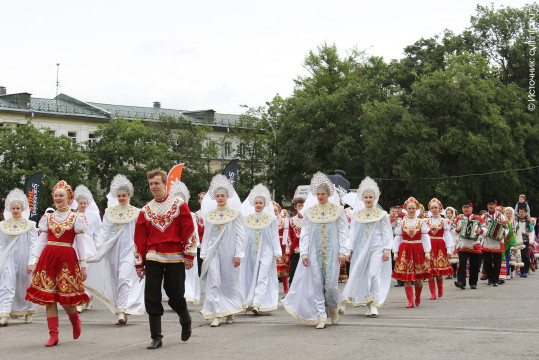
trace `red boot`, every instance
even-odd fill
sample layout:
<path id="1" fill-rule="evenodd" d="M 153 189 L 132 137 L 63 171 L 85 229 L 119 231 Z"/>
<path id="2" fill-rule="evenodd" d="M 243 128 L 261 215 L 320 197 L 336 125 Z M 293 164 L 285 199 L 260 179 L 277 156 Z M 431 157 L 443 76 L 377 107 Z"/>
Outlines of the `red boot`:
<path id="1" fill-rule="evenodd" d="M 79 337 L 81 333 L 81 323 L 78 312 L 75 311 L 73 314 L 69 314 L 69 319 L 72 325 L 73 329 L 73 338 L 75 339 L 79 338 Z"/>
<path id="2" fill-rule="evenodd" d="M 288 277 L 283 276 L 281 279 L 282 279 L 282 281 L 284 289 L 284 293 L 288 293 L 289 290 Z"/>
<path id="3" fill-rule="evenodd" d="M 48 327 L 49 329 L 50 339 L 46 342 L 45 347 L 50 347 L 56 345 L 59 341 L 59 339 L 58 334 L 59 336 L 58 326 L 59 322 L 58 317 L 49 317 L 51 318 L 47 318 Z"/>
<path id="4" fill-rule="evenodd" d="M 431 294 L 431 298 L 430 296 L 429 300 L 435 300 L 436 298 L 436 284 L 433 278 L 428 280 L 429 287 Z"/>
<path id="5" fill-rule="evenodd" d="M 443 279 L 437 279 L 436 281 L 438 289 L 438 296 L 440 299 L 443 295 Z"/>
<path id="6" fill-rule="evenodd" d="M 416 285 L 415 290 L 415 305 L 416 307 L 420 305 L 421 299 L 422 285 L 421 287 L 417 287 Z"/>
<path id="7" fill-rule="evenodd" d="M 412 285 L 404 288 L 405 290 L 408 301 L 408 306 L 407 304 L 406 308 L 412 308 L 414 307 L 413 296 L 414 298 L 413 289 Z"/>

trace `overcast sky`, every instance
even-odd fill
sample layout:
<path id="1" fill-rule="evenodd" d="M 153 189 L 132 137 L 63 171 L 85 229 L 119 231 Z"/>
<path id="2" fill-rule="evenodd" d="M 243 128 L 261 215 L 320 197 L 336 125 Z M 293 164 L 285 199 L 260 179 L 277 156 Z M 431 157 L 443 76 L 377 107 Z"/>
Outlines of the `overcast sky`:
<path id="1" fill-rule="evenodd" d="M 113 0 L 75 1 L 3 1 L 0 17 L 2 36 L 0 58 L 0 86 L 6 86 L 8 93 L 28 92 L 37 97 L 53 98 L 56 93 L 56 63 L 60 63 L 60 91 L 84 101 L 151 107 L 153 101 L 162 101 L 162 107 L 187 110 L 212 109 L 222 113 L 240 113 L 244 110 L 238 105 L 260 106 L 277 94 L 288 97 L 293 91 L 293 79 L 303 73 L 302 63 L 306 54 L 324 42 L 336 44 L 341 53 L 355 47 L 387 60 L 402 57 L 402 49 L 423 37 L 427 38 L 442 32 L 446 28 L 458 33 L 468 27 L 477 3 L 487 6 L 492 1 L 470 0 L 436 1 L 356 1 L 287 0 L 258 1 L 252 0 L 191 1 L 177 0 L 163 1 Z M 504 5 L 519 7 L 532 1 L 510 1 L 494 0 L 495 6 Z"/>

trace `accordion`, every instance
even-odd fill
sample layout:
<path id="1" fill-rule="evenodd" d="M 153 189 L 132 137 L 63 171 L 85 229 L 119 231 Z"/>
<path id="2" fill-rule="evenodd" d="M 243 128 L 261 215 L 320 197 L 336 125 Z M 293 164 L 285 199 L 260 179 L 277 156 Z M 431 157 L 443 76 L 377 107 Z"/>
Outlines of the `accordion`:
<path id="1" fill-rule="evenodd" d="M 474 241 L 478 239 L 480 234 L 476 234 L 476 230 L 480 228 L 480 222 L 477 220 L 460 219 L 459 222 L 459 226 L 461 227 L 460 236 L 461 237 L 468 240 L 474 240 Z"/>
<path id="2" fill-rule="evenodd" d="M 505 233 L 506 225 L 500 222 L 494 221 L 490 221 L 489 228 L 488 228 L 486 236 L 490 238 L 498 241 L 502 241 L 502 237 Z"/>

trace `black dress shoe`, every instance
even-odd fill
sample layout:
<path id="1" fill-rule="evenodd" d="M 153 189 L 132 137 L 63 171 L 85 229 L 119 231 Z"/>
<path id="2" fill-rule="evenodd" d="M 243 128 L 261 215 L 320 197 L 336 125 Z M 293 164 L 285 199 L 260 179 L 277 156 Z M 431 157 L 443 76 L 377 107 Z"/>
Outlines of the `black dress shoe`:
<path id="1" fill-rule="evenodd" d="M 182 327 L 181 338 L 182 341 L 187 341 L 190 337 L 192 332 L 191 327 L 192 321 L 189 313 L 187 309 L 181 314 L 180 319 L 180 323 Z"/>
<path id="2" fill-rule="evenodd" d="M 493 284 L 490 280 L 489 282 L 488 280 L 487 285 L 492 285 Z"/>
<path id="3" fill-rule="evenodd" d="M 147 346 L 147 349 L 156 349 L 162 346 L 162 340 L 160 339 L 152 339 L 151 343 Z"/>
<path id="4" fill-rule="evenodd" d="M 470 289 L 476 289 L 476 285 L 470 285 Z"/>
<path id="5" fill-rule="evenodd" d="M 498 285 L 498 283 L 493 283 L 493 285 L 492 283 L 493 287 L 497 287 Z"/>
<path id="6" fill-rule="evenodd" d="M 465 289 L 466 286 L 465 285 L 460 283 L 457 281 L 455 281 L 454 284 L 457 288 L 464 289 Z"/>

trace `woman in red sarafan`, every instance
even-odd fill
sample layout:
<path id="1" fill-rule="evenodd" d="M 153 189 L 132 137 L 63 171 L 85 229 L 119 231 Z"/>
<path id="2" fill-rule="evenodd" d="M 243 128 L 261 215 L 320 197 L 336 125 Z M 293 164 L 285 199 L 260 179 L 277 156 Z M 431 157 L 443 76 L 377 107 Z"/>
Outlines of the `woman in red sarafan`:
<path id="1" fill-rule="evenodd" d="M 96 251 L 92 239 L 85 234 L 88 224 L 83 214 L 73 213 L 68 206 L 73 202 L 73 189 L 63 180 L 55 185 L 52 192 L 54 203 L 57 209 L 53 214 L 44 214 L 39 223 L 40 234 L 32 254 L 37 260 L 37 265 L 28 265 L 28 273 L 33 272 L 32 285 L 27 289 L 26 299 L 35 303 L 46 306 L 47 321 L 49 329 L 50 339 L 44 346 L 50 347 L 58 344 L 58 314 L 57 303 L 61 304 L 68 315 L 73 327 L 73 338 L 77 339 L 81 332 L 81 323 L 75 306 L 85 304 L 89 299 L 85 291 L 83 281 L 87 278 L 86 259 L 95 256 Z"/>
<path id="2" fill-rule="evenodd" d="M 283 256 L 276 261 L 277 267 L 277 272 L 283 284 L 284 294 L 288 293 L 289 288 L 288 283 L 288 279 L 290 268 L 290 262 L 291 252 L 290 245 L 288 237 L 289 227 L 289 221 L 288 217 L 283 216 L 282 213 L 281 206 L 277 202 L 273 201 L 274 211 L 277 218 L 278 230 L 279 235 L 279 239 Z"/>
<path id="3" fill-rule="evenodd" d="M 436 287 L 438 287 L 438 298 L 443 297 L 443 276 L 450 275 L 454 272 L 448 257 L 453 253 L 454 244 L 453 239 L 450 233 L 451 228 L 451 224 L 450 220 L 444 219 L 440 215 L 443 211 L 442 203 L 434 197 L 429 203 L 429 207 L 430 217 L 424 220 L 427 224 L 429 228 L 429 235 L 431 243 L 430 262 L 432 277 L 428 279 L 429 288 L 431 293 L 430 301 L 436 299 Z"/>
<path id="4" fill-rule="evenodd" d="M 404 204 L 407 214 L 397 226 L 395 233 L 396 234 L 393 245 L 393 251 L 396 262 L 393 273 L 393 277 L 398 280 L 404 281 L 405 290 L 408 301 L 407 309 L 414 307 L 414 291 L 412 287 L 412 281 L 415 281 L 415 306 L 419 306 L 422 289 L 422 281 L 432 277 L 430 266 L 430 255 L 431 245 L 430 238 L 428 234 L 430 229 L 425 221 L 417 217 L 418 213 L 419 205 L 418 201 L 411 196 Z"/>

